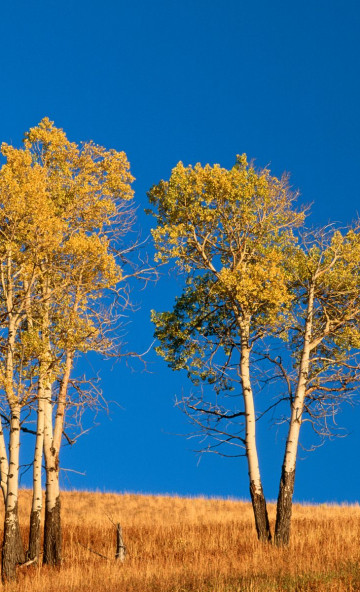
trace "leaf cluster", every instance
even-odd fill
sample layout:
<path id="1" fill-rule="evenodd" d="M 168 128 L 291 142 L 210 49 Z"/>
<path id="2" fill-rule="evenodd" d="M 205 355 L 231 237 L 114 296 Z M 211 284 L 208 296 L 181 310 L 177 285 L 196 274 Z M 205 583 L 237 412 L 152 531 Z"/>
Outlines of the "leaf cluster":
<path id="1" fill-rule="evenodd" d="M 7 397 L 9 382 L 21 401 L 20 383 L 35 384 L 39 364 L 46 362 L 51 379 L 61 375 L 64 357 L 70 353 L 73 358 L 76 352 L 112 350 L 110 334 L 118 320 L 105 305 L 107 294 L 112 293 L 117 297 L 123 288 L 122 251 L 122 238 L 128 231 L 134 221 L 133 192 L 130 186 L 133 180 L 125 153 L 106 149 L 91 142 L 78 145 L 69 141 L 64 131 L 56 127 L 48 118 L 44 118 L 38 125 L 25 134 L 24 145 L 18 149 L 6 144 L 0 148 L 6 162 L 0 170 L 0 270 L 1 274 L 0 297 L 0 386 Z"/>

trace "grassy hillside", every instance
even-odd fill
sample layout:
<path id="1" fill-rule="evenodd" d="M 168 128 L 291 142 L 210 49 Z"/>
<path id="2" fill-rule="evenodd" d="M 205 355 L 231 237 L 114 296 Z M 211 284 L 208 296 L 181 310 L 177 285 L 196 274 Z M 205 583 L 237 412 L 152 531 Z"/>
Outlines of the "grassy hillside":
<path id="1" fill-rule="evenodd" d="M 63 565 L 60 571 L 48 568 L 27 567 L 19 569 L 18 583 L 7 586 L 6 590 L 22 592 L 196 592 L 225 592 L 332 591 L 337 592 L 360 591 L 360 506 L 295 506 L 291 544 L 287 550 L 281 550 L 258 543 L 255 536 L 250 504 L 236 501 L 176 498 L 170 497 L 70 492 L 62 494 L 64 535 L 63 546 Z M 128 556 L 123 566 L 112 559 L 115 552 L 115 529 L 107 516 L 122 523 Z M 22 490 L 20 500 L 20 516 L 24 538 L 28 533 L 27 523 L 30 504 L 30 492 Z M 89 549 L 111 558 L 107 560 L 94 554 Z M 275 517 L 274 505 L 270 509 L 272 524 Z"/>

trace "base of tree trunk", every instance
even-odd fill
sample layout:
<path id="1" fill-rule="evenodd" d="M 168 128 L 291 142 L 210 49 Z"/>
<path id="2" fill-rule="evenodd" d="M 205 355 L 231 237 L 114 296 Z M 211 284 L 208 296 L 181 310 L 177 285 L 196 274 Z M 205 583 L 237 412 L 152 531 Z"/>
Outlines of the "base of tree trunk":
<path id="1" fill-rule="evenodd" d="M 16 577 L 16 567 L 17 565 L 25 562 L 25 553 L 20 531 L 17 504 L 14 509 L 5 512 L 3 545 L 2 552 L 2 579 L 4 582 L 14 580 Z"/>
<path id="2" fill-rule="evenodd" d="M 48 564 L 53 566 L 60 565 L 61 561 L 61 545 L 62 541 L 60 507 L 60 497 L 58 497 L 54 507 L 51 511 L 45 508 L 44 541 L 44 550 L 43 563 Z"/>
<path id="3" fill-rule="evenodd" d="M 30 520 L 29 544 L 26 557 L 27 561 L 38 561 L 40 552 L 40 546 L 41 532 L 40 528 L 41 524 L 41 511 L 37 510 L 35 511 L 31 511 Z"/>
<path id="4" fill-rule="evenodd" d="M 267 542 L 271 541 L 271 534 L 266 503 L 265 498 L 261 487 L 261 493 L 256 492 L 254 482 L 250 482 L 250 492 L 255 520 L 256 529 L 258 538 L 261 541 Z"/>
<path id="5" fill-rule="evenodd" d="M 285 546 L 289 544 L 292 512 L 292 502 L 294 489 L 295 475 L 295 470 L 288 472 L 283 468 L 280 483 L 279 493 L 277 503 L 277 510 L 275 530 L 275 544 L 278 546 Z"/>

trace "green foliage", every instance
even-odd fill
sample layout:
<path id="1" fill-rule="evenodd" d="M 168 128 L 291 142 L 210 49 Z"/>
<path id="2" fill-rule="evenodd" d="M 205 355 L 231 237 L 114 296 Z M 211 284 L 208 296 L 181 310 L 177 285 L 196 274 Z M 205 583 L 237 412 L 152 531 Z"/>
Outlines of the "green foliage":
<path id="1" fill-rule="evenodd" d="M 265 378 L 276 375 L 284 379 L 287 396 L 292 400 L 299 378 L 299 364 L 307 344 L 311 349 L 304 413 L 308 413 L 317 431 L 316 417 L 324 420 L 325 428 L 316 433 L 329 435 L 328 420 L 342 401 L 355 392 L 360 382 L 360 242 L 359 223 L 343 233 L 332 226 L 319 231 L 297 232 L 304 222 L 304 213 L 293 208 L 294 196 L 289 189 L 287 178 L 277 179 L 266 169 L 257 171 L 242 154 L 230 171 L 215 165 L 185 167 L 181 162 L 173 169 L 169 181 L 162 181 L 150 190 L 149 197 L 158 224 L 152 235 L 157 249 L 156 259 L 163 263 L 174 261 L 186 279 L 186 286 L 170 312 L 154 313 L 152 317 L 156 327 L 155 334 L 160 343 L 157 350 L 174 370 L 185 369 L 195 385 L 205 381 L 213 384 L 216 392 L 225 391 L 238 381 L 239 365 L 244 353 L 257 343 L 257 352 L 275 366 Z M 289 350 L 283 360 L 274 353 L 274 337 L 279 337 Z M 191 402 L 194 413 L 206 407 L 201 396 L 201 405 Z M 210 413 L 218 413 L 218 407 L 210 407 Z"/>
<path id="2" fill-rule="evenodd" d="M 249 347 L 258 336 L 276 333 L 283 328 L 293 297 L 290 285 L 291 269 L 284 262 L 297 250 L 293 230 L 302 224 L 305 214 L 293 209 L 294 196 L 290 191 L 286 177 L 277 180 L 266 168 L 257 172 L 244 155 L 237 157 L 234 167 L 228 170 L 216 165 L 198 165 L 185 167 L 181 162 L 174 168 L 169 181 L 162 181 L 148 192 L 150 203 L 154 206 L 157 227 L 153 232 L 158 261 L 167 262 L 173 259 L 185 275 L 187 285 L 183 293 L 177 300 L 172 312 L 153 314 L 157 337 L 161 344 L 158 351 L 174 369 L 186 368 L 191 378 L 215 381 L 215 375 L 225 375 L 214 371 L 214 351 L 226 360 L 233 350 L 243 346 Z M 222 378 L 221 387 L 227 381 Z"/>
<path id="3" fill-rule="evenodd" d="M 202 380 L 214 385 L 217 390 L 226 389 L 231 389 L 232 385 L 222 373 L 216 370 L 215 360 L 229 356 L 234 342 L 237 338 L 237 326 L 233 311 L 221 303 L 213 289 L 215 283 L 210 273 L 192 280 L 192 282 L 176 300 L 173 311 L 160 313 L 152 312 L 152 319 L 156 327 L 155 334 L 161 345 L 156 348 L 157 353 L 162 356 L 173 370 L 183 369 L 187 370 L 189 377 L 197 386 Z"/>

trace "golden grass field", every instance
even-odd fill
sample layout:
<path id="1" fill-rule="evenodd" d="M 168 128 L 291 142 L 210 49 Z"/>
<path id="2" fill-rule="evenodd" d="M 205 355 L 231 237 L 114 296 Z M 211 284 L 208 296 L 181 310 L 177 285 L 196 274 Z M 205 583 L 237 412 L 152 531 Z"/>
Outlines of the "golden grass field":
<path id="1" fill-rule="evenodd" d="M 309 591 L 360 592 L 360 505 L 344 506 L 328 505 L 310 506 L 294 505 L 291 545 L 288 549 L 281 550 L 268 545 L 260 545 L 256 539 L 250 504 L 238 501 L 197 498 L 187 498 L 126 494 L 122 495 L 80 492 L 64 492 L 62 496 L 63 538 L 63 564 L 61 570 L 31 566 L 18 569 L 18 583 L 7 585 L 4 590 L 18 592 L 247 592 Z M 115 553 L 115 529 L 108 517 L 121 523 L 129 555 L 123 565 L 112 559 Z M 20 518 L 25 540 L 28 532 L 27 524 L 31 493 L 23 489 L 20 496 Z M 111 558 L 107 561 L 84 548 L 89 548 Z M 273 524 L 275 514 L 275 506 L 270 504 L 270 516 Z"/>

